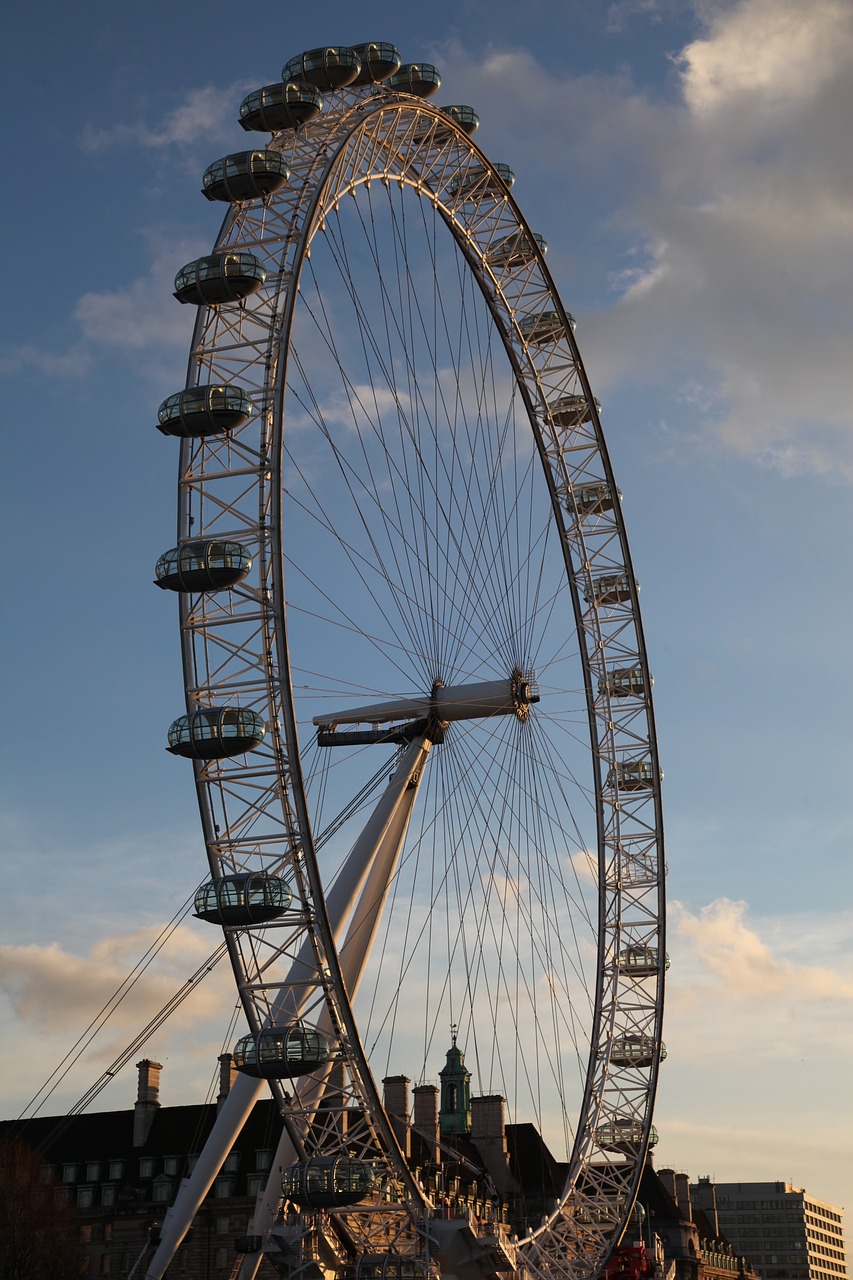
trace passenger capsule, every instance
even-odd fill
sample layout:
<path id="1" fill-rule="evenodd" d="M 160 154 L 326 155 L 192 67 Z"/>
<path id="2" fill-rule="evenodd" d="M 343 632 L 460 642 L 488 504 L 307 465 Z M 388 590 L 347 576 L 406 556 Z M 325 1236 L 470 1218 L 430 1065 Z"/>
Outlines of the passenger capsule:
<path id="1" fill-rule="evenodd" d="M 635 977 L 645 977 L 661 973 L 660 954 L 658 948 L 651 946 L 634 944 L 625 948 L 619 953 L 619 968 L 626 976 Z M 668 970 L 670 966 L 669 954 L 665 954 L 663 969 Z"/>
<path id="2" fill-rule="evenodd" d="M 304 1209 L 328 1209 L 345 1207 L 363 1201 L 371 1192 L 375 1184 L 375 1177 L 372 1166 L 367 1162 L 340 1155 L 306 1160 L 285 1169 L 282 1178 L 282 1191 L 284 1196 Z"/>
<path id="3" fill-rule="evenodd" d="M 628 1035 L 615 1038 L 611 1045 L 610 1062 L 617 1066 L 642 1068 L 652 1066 L 657 1056 L 657 1048 L 656 1041 L 651 1037 L 640 1035 Z M 659 1060 L 663 1061 L 667 1055 L 665 1044 L 661 1044 L 660 1049 Z"/>
<path id="4" fill-rule="evenodd" d="M 343 88 L 354 83 L 361 72 L 362 66 L 359 56 L 352 47 L 325 47 L 307 51 L 290 59 L 282 68 L 282 81 L 302 81 L 328 92 Z"/>
<path id="5" fill-rule="evenodd" d="M 643 1123 L 637 1119 L 616 1118 L 607 1122 L 596 1130 L 596 1140 L 602 1150 L 631 1154 L 640 1149 L 643 1139 Z M 649 1147 L 655 1146 L 658 1141 L 658 1134 L 653 1125 L 649 1135 Z"/>
<path id="6" fill-rule="evenodd" d="M 440 108 L 441 112 L 452 120 L 466 135 L 470 136 L 474 134 L 480 125 L 480 117 L 472 106 L 461 105 L 450 105 Z"/>
<path id="7" fill-rule="evenodd" d="M 246 252 L 225 252 L 200 258 L 184 266 L 176 275 L 174 296 L 182 303 L 201 305 L 218 305 L 243 299 L 260 289 L 266 279 L 266 273 L 261 262 L 253 254 Z"/>
<path id="8" fill-rule="evenodd" d="M 563 316 L 558 311 L 548 310 L 544 311 L 524 317 L 518 323 L 519 331 L 526 342 L 531 345 L 537 345 L 558 340 L 565 335 Z M 566 320 L 573 333 L 577 325 L 571 313 L 566 313 Z"/>
<path id="9" fill-rule="evenodd" d="M 623 791 L 634 791 L 650 789 L 654 788 L 655 776 L 651 761 L 645 759 L 620 762 L 610 769 L 607 776 L 605 785 L 609 788 L 617 788 Z M 662 771 L 659 776 L 662 781 L 663 775 Z"/>
<path id="10" fill-rule="evenodd" d="M 204 172 L 202 194 L 212 201 L 246 201 L 264 197 L 281 189 L 290 178 L 290 169 L 283 155 L 278 152 L 260 149 L 234 153 L 212 163 Z"/>
<path id="11" fill-rule="evenodd" d="M 454 122 L 466 135 L 471 136 L 479 126 L 479 116 L 473 108 L 468 106 L 459 105 L 439 108 L 441 114 Z M 450 124 L 431 117 L 425 117 L 425 122 L 419 125 L 418 129 L 414 136 L 415 142 L 421 142 L 429 139 L 433 141 L 445 141 L 453 136 L 454 131 Z"/>
<path id="12" fill-rule="evenodd" d="M 646 683 L 645 674 L 641 666 L 637 665 L 631 667 L 612 669 L 599 684 L 599 691 L 608 693 L 612 697 L 644 697 L 646 693 Z M 653 680 L 650 676 L 649 684 L 653 684 Z"/>
<path id="13" fill-rule="evenodd" d="M 167 750 L 174 754 L 193 759 L 213 760 L 238 755 L 257 748 L 263 740 L 266 730 L 263 720 L 255 711 L 238 706 L 202 708 L 176 719 L 169 728 Z"/>
<path id="14" fill-rule="evenodd" d="M 417 1261 L 412 1257 L 393 1253 L 363 1254 L 358 1261 L 356 1271 L 356 1280 L 423 1280 L 419 1274 Z"/>
<path id="15" fill-rule="evenodd" d="M 573 490 L 569 504 L 571 509 L 579 516 L 591 514 L 599 514 L 614 508 L 622 496 L 618 489 L 614 492 L 608 483 L 593 482 L 588 484 L 578 486 Z"/>
<path id="16" fill-rule="evenodd" d="M 353 83 L 354 87 L 378 83 L 386 80 L 397 72 L 401 65 L 401 56 L 394 45 L 386 43 L 366 43 L 352 46 L 352 50 L 359 58 L 361 65 L 359 73 Z"/>
<path id="17" fill-rule="evenodd" d="M 236 1044 L 233 1052 L 234 1064 L 239 1070 L 252 1077 L 264 1079 L 293 1079 L 315 1070 L 330 1060 L 332 1053 L 330 1041 L 315 1029 L 298 1023 L 284 1028 L 268 1027 L 243 1037 Z"/>
<path id="18" fill-rule="evenodd" d="M 524 232 L 519 230 L 496 242 L 488 251 L 486 256 L 490 267 L 512 268 L 527 264 L 536 258 L 536 247 L 544 256 L 547 252 L 547 243 L 541 235 L 533 233 L 531 238 Z"/>
<path id="19" fill-rule="evenodd" d="M 197 890 L 194 901 L 194 913 L 197 918 L 224 926 L 248 926 L 264 923 L 280 917 L 288 910 L 292 902 L 292 892 L 281 877 L 260 871 L 232 874 L 206 883 Z"/>
<path id="20" fill-rule="evenodd" d="M 183 438 L 197 438 L 224 433 L 244 425 L 255 409 L 247 392 L 238 386 L 225 384 L 210 384 L 185 389 L 166 398 L 158 408 L 158 428 L 163 434 Z"/>
<path id="21" fill-rule="evenodd" d="M 251 569 L 253 561 L 249 549 L 239 542 L 212 540 L 199 540 L 185 543 L 164 553 L 158 559 L 155 569 L 155 583 L 161 588 L 179 592 L 201 592 L 222 590 L 234 585 L 246 577 Z"/>
<path id="22" fill-rule="evenodd" d="M 238 122 L 247 131 L 269 132 L 273 133 L 286 129 L 295 129 L 317 118 L 323 109 L 323 98 L 321 92 L 314 86 L 303 81 L 288 81 L 287 83 L 277 82 L 250 93 L 241 103 Z"/>
<path id="23" fill-rule="evenodd" d="M 553 423 L 562 426 L 577 426 L 591 421 L 592 417 L 587 400 L 583 395 L 575 394 L 564 396 L 549 407 L 548 416 Z M 597 399 L 594 402 L 597 411 L 601 411 L 601 405 Z"/>
<path id="24" fill-rule="evenodd" d="M 388 88 L 422 98 L 429 98 L 438 91 L 441 85 L 441 78 L 437 69 L 429 64 L 407 64 L 402 66 L 391 76 L 385 82 Z"/>
<path id="25" fill-rule="evenodd" d="M 603 575 L 592 582 L 591 594 L 585 590 L 584 597 L 588 604 L 607 605 L 627 602 L 631 600 L 631 585 L 628 577 L 625 573 Z M 640 586 L 635 583 L 637 591 Z"/>
<path id="26" fill-rule="evenodd" d="M 453 198 L 468 198 L 489 195 L 496 197 L 505 195 L 506 190 L 512 187 L 515 181 L 515 174 L 508 165 L 498 162 L 490 170 L 478 165 L 472 165 L 458 182 L 449 188 L 449 195 Z"/>

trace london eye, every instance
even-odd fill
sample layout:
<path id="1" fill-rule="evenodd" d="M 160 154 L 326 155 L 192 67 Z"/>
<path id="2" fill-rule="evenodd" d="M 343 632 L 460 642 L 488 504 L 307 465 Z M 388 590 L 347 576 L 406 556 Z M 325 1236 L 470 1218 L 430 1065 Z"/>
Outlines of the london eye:
<path id="1" fill-rule="evenodd" d="M 261 1089 L 271 1088 L 284 1118 L 281 1144 L 244 1245 L 242 1280 L 254 1275 L 266 1253 L 293 1276 L 341 1273 L 376 1280 L 523 1271 L 541 1277 L 593 1276 L 625 1229 L 649 1144 L 659 1064 L 665 959 L 661 783 L 648 663 L 621 502 L 574 328 L 545 263 L 547 246 L 516 204 L 513 171 L 478 148 L 472 107 L 432 105 L 441 77 L 430 64 L 404 64 L 391 44 L 315 49 L 288 61 L 279 80 L 247 95 L 238 117 L 253 146 L 218 159 L 203 174 L 203 194 L 226 211 L 211 253 L 180 268 L 175 297 L 198 310 L 186 383 L 159 406 L 160 431 L 180 440 L 177 540 L 157 561 L 157 584 L 178 595 L 187 705 L 168 730 L 168 750 L 192 761 L 210 872 L 196 899 L 196 915 L 223 930 L 248 1027 L 233 1049 L 240 1072 L 203 1154 L 167 1216 L 147 1276 L 161 1277 Z M 533 1126 L 560 1178 L 539 1200 L 526 1199 L 500 1137 L 477 1172 L 467 1145 L 498 1107 L 501 1132 Z M 453 1208 L 468 1177 L 468 1208 Z"/>

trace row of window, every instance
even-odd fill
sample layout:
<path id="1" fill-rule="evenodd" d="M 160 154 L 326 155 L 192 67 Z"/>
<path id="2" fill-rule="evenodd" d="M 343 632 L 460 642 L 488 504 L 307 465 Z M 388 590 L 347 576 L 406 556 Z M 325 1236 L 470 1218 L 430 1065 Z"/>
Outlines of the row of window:
<path id="1" fill-rule="evenodd" d="M 804 1206 L 807 1215 L 812 1214 L 816 1215 L 822 1219 L 827 1219 L 840 1224 L 842 1221 L 842 1216 L 827 1207 L 822 1206 L 805 1201 Z"/>
<path id="2" fill-rule="evenodd" d="M 125 1160 L 113 1160 L 62 1164 L 61 1181 L 66 1184 L 75 1183 L 80 1180 L 86 1183 L 98 1182 L 103 1178 L 113 1181 L 123 1179 L 129 1163 Z M 162 1158 L 161 1171 L 166 1177 L 177 1177 L 186 1158 L 187 1172 L 192 1172 L 199 1157 L 194 1154 L 185 1158 L 180 1156 L 167 1156 Z M 159 1159 L 152 1157 L 140 1157 L 138 1164 L 138 1176 L 142 1179 L 154 1178 Z M 272 1165 L 273 1152 L 269 1149 L 262 1149 L 255 1152 L 255 1170 L 267 1171 Z M 236 1172 L 240 1163 L 240 1152 L 232 1152 L 227 1158 L 223 1166 L 224 1172 Z M 42 1170 L 42 1180 L 47 1183 L 53 1180 L 55 1172 L 53 1165 L 43 1165 Z"/>

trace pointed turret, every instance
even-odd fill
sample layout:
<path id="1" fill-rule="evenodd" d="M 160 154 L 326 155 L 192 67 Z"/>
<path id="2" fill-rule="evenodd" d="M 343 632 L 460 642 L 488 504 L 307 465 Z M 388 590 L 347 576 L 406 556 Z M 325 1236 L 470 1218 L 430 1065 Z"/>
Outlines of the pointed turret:
<path id="1" fill-rule="evenodd" d="M 441 1097 L 439 1118 L 441 1136 L 468 1135 L 471 1129 L 471 1110 L 470 1087 L 471 1074 L 464 1066 L 464 1055 L 456 1044 L 456 1027 L 452 1026 L 452 1045 L 447 1054 L 445 1067 L 438 1073 L 441 1083 Z"/>

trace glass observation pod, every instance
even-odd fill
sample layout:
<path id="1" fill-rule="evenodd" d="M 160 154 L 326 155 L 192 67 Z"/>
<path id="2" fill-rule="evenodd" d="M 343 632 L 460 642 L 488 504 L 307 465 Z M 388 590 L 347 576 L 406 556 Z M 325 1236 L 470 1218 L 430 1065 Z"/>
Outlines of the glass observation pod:
<path id="1" fill-rule="evenodd" d="M 231 154 L 212 163 L 204 172 L 202 194 L 210 201 L 246 201 L 264 197 L 281 189 L 290 178 L 290 169 L 282 153 L 258 149 Z"/>
<path id="2" fill-rule="evenodd" d="M 595 482 L 589 484 L 578 486 L 571 496 L 569 505 L 574 512 L 579 515 L 602 513 L 613 508 L 616 504 L 614 498 L 614 492 L 608 484 Z M 615 499 L 621 501 L 622 497 L 621 491 L 617 489 L 615 493 Z"/>
<path id="3" fill-rule="evenodd" d="M 251 570 L 253 560 L 249 549 L 238 542 L 214 540 L 200 540 L 186 543 L 162 553 L 155 566 L 155 582 L 160 588 L 181 592 L 200 592 L 221 590 L 232 586 L 244 579 Z"/>
<path id="4" fill-rule="evenodd" d="M 639 1035 L 629 1035 L 622 1037 L 615 1038 L 612 1044 L 610 1058 L 611 1063 L 617 1066 L 632 1067 L 648 1067 L 654 1063 L 657 1050 L 655 1041 L 651 1037 Z M 661 1044 L 660 1049 L 659 1060 L 662 1061 L 667 1057 L 666 1045 Z"/>
<path id="5" fill-rule="evenodd" d="M 359 56 L 352 47 L 324 47 L 307 51 L 288 60 L 282 70 L 282 81 L 303 81 L 325 91 L 332 91 L 343 88 L 354 83 L 361 72 L 362 66 Z"/>
<path id="6" fill-rule="evenodd" d="M 523 317 L 518 323 L 519 330 L 524 340 L 529 344 L 536 345 L 559 340 L 564 334 L 564 324 L 562 315 L 555 311 L 547 310 L 539 313 Z M 576 323 L 571 313 L 566 313 L 566 319 L 573 333 L 576 328 Z"/>
<path id="7" fill-rule="evenodd" d="M 615 786 L 624 791 L 651 789 L 654 785 L 654 771 L 650 760 L 640 760 L 626 761 L 619 763 L 609 770 L 606 781 L 606 786 L 611 788 Z M 662 771 L 659 776 L 663 779 Z"/>
<path id="8" fill-rule="evenodd" d="M 641 1148 L 643 1137 L 643 1124 L 640 1120 L 616 1118 L 599 1127 L 596 1131 L 596 1141 L 602 1150 L 629 1154 Z M 658 1144 L 658 1134 L 653 1125 L 649 1134 L 649 1148 Z"/>
<path id="9" fill-rule="evenodd" d="M 363 86 L 382 82 L 397 72 L 401 65 L 401 57 L 396 47 L 388 43 L 375 42 L 352 46 L 352 50 L 360 60 L 361 70 L 353 82 L 353 86 Z"/>
<path id="10" fill-rule="evenodd" d="M 643 977 L 658 974 L 661 969 L 659 958 L 659 949 L 655 947 L 642 945 L 635 945 L 624 948 L 620 953 L 618 962 L 620 971 L 630 976 Z M 669 954 L 665 954 L 663 970 L 668 970 L 670 966 Z"/>
<path id="11" fill-rule="evenodd" d="M 474 108 L 468 105 L 460 104 L 456 105 L 450 105 L 440 108 L 443 114 L 449 117 L 466 135 L 471 136 L 477 131 L 480 123 L 480 117 Z"/>
<path id="12" fill-rule="evenodd" d="M 356 1280 L 420 1280 L 418 1264 L 415 1258 L 392 1253 L 364 1254 L 358 1261 L 356 1269 Z"/>
<path id="13" fill-rule="evenodd" d="M 454 198 L 465 197 L 475 192 L 478 196 L 482 195 L 503 196 L 507 190 L 513 186 L 515 181 L 514 171 L 506 164 L 498 162 L 494 166 L 494 171 L 485 169 L 478 165 L 471 166 L 463 178 L 449 189 L 449 195 Z"/>
<path id="14" fill-rule="evenodd" d="M 441 85 L 441 77 L 435 66 L 428 64 L 404 64 L 391 76 L 385 82 L 390 89 L 422 98 L 429 98 L 438 91 Z"/>
<path id="15" fill-rule="evenodd" d="M 606 692 L 612 697 L 643 697 L 646 693 L 646 684 L 643 670 L 638 665 L 626 668 L 614 669 L 609 672 L 604 680 L 599 683 L 599 692 Z M 654 683 L 652 678 L 649 683 Z"/>
<path id="16" fill-rule="evenodd" d="M 183 438 L 193 438 L 224 433 L 244 425 L 255 409 L 248 393 L 237 385 L 211 384 L 187 388 L 166 398 L 158 408 L 158 429 L 165 435 Z"/>
<path id="17" fill-rule="evenodd" d="M 282 1177 L 282 1191 L 285 1198 L 293 1201 L 304 1209 L 327 1209 L 344 1207 L 361 1202 L 371 1193 L 375 1184 L 375 1176 L 371 1165 L 367 1162 L 342 1155 L 307 1160 L 286 1168 Z"/>
<path id="18" fill-rule="evenodd" d="M 536 258 L 536 247 L 544 257 L 547 252 L 547 243 L 541 235 L 533 232 L 531 240 L 523 231 L 517 231 L 500 240 L 491 247 L 486 255 L 488 263 L 493 267 L 515 267 L 527 264 Z"/>
<path id="19" fill-rule="evenodd" d="M 249 94 L 240 105 L 239 123 L 245 130 L 274 133 L 286 129 L 295 129 L 317 118 L 323 109 L 323 94 L 314 86 L 303 81 L 290 81 L 286 83 L 279 82 L 265 86 Z"/>
<path id="20" fill-rule="evenodd" d="M 262 742 L 267 729 L 259 714 L 249 708 L 236 707 L 212 707 L 200 709 L 176 719 L 169 728 L 167 750 L 174 754 L 193 759 L 210 760 L 225 758 L 256 749 Z"/>
<path id="21" fill-rule="evenodd" d="M 194 901 L 194 913 L 197 918 L 223 926 L 249 926 L 268 922 L 281 916 L 291 907 L 293 893 L 281 877 L 261 871 L 234 874 L 206 883 L 197 890 Z"/>
<path id="22" fill-rule="evenodd" d="M 332 1053 L 331 1042 L 317 1030 L 297 1023 L 283 1028 L 267 1027 L 241 1038 L 234 1047 L 233 1056 L 235 1066 L 247 1075 L 263 1079 L 293 1079 L 315 1070 L 330 1060 Z"/>
<path id="23" fill-rule="evenodd" d="M 631 600 L 631 590 L 629 578 L 626 574 L 602 575 L 592 583 L 592 594 L 583 593 L 587 603 L 596 605 L 624 603 Z M 638 592 L 640 584 L 635 584 Z"/>
<path id="24" fill-rule="evenodd" d="M 591 421 L 591 415 L 586 397 L 578 394 L 573 394 L 562 397 L 549 407 L 549 417 L 552 422 L 561 426 L 576 426 Z M 601 404 L 596 398 L 594 402 L 597 411 L 601 412 Z M 573 332 L 575 326 L 572 322 Z"/>
<path id="25" fill-rule="evenodd" d="M 480 119 L 478 114 L 472 107 L 464 105 L 452 105 L 438 109 L 446 116 L 456 124 L 466 135 L 471 136 L 479 128 Z M 449 126 L 437 120 L 430 120 L 427 125 L 415 134 L 415 141 L 419 142 L 429 138 L 443 140 L 451 136 L 453 131 Z"/>
<path id="26" fill-rule="evenodd" d="M 230 252 L 205 256 L 185 265 L 176 275 L 174 296 L 183 304 L 218 305 L 243 299 L 260 289 L 266 279 L 266 273 L 261 261 L 249 252 Z"/>

